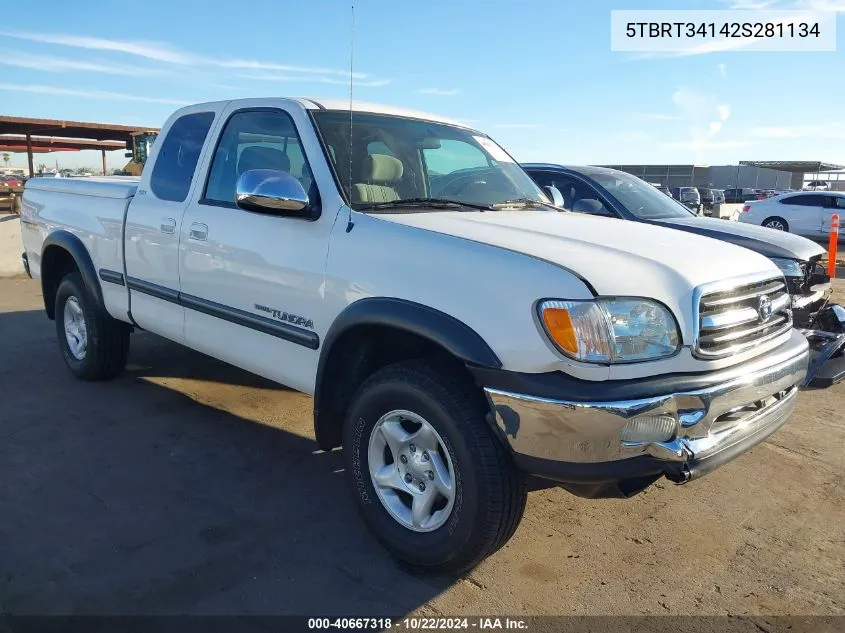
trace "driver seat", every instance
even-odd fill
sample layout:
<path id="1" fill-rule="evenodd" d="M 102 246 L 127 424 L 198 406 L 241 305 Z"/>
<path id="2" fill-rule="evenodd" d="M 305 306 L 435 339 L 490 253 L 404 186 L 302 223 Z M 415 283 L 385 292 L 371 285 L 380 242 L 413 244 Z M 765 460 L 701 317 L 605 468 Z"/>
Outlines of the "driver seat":
<path id="1" fill-rule="evenodd" d="M 359 167 L 357 177 L 360 181 L 353 184 L 351 195 L 354 203 L 379 203 L 395 201 L 401 198 L 393 185 L 401 180 L 404 170 L 402 162 L 395 158 L 384 154 L 373 154 L 367 156 Z"/>

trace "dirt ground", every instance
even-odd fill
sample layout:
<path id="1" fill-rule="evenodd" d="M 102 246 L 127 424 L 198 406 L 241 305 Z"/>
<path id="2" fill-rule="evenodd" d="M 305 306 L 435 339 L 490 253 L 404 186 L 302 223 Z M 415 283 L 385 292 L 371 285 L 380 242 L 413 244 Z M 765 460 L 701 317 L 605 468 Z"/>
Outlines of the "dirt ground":
<path id="1" fill-rule="evenodd" d="M 768 441 L 709 476 L 683 487 L 661 482 L 631 500 L 583 500 L 556 488 L 531 493 L 523 524 L 505 548 L 463 579 L 413 576 L 395 565 L 364 529 L 345 486 L 339 453 L 319 453 L 312 438 L 311 399 L 145 333 L 134 334 L 128 372 L 111 383 L 91 384 L 73 380 L 60 359 L 53 323 L 44 316 L 38 283 L 22 278 L 0 280 L 0 614 L 297 614 L 374 615 L 663 614 L 845 614 L 845 385 L 801 394 L 794 418 Z M 840 300 L 845 300 L 845 281 L 836 281 Z"/>

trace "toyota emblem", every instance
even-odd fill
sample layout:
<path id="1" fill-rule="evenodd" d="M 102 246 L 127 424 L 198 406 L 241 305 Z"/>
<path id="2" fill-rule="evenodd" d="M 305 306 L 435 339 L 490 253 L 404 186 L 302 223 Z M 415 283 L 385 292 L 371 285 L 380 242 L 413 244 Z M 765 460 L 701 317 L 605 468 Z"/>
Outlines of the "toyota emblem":
<path id="1" fill-rule="evenodd" d="M 766 295 L 764 295 L 759 298 L 758 305 L 758 313 L 761 321 L 765 322 L 771 317 L 772 313 L 772 304 L 770 298 Z"/>

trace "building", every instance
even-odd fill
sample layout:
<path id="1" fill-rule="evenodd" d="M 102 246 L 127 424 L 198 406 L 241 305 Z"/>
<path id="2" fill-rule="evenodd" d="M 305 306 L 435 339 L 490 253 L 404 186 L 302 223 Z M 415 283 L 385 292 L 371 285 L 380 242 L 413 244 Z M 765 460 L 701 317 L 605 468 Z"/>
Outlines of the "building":
<path id="1" fill-rule="evenodd" d="M 650 183 L 661 184 L 669 187 L 694 186 L 722 189 L 739 188 L 772 189 L 778 190 L 791 189 L 801 189 L 808 180 L 825 180 L 825 172 L 835 170 L 845 170 L 845 166 L 817 161 L 740 161 L 738 165 L 709 166 L 703 165 L 605 165 L 603 166 L 630 173 Z M 841 184 L 845 190 L 845 178 Z"/>

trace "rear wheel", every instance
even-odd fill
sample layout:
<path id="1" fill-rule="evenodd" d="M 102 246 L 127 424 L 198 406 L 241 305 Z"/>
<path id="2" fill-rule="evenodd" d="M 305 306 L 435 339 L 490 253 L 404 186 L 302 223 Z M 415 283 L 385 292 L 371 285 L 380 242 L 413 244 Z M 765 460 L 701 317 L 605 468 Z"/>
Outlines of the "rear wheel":
<path id="1" fill-rule="evenodd" d="M 766 219 L 762 224 L 762 226 L 776 230 L 787 232 L 789 231 L 788 223 L 782 218 L 778 217 L 772 217 Z"/>
<path id="2" fill-rule="evenodd" d="M 128 326 L 112 318 L 92 299 L 79 274 L 75 272 L 66 276 L 61 282 L 56 293 L 55 320 L 59 345 L 66 365 L 77 378 L 94 381 L 113 378 L 123 371 L 128 354 L 130 330 Z"/>
<path id="3" fill-rule="evenodd" d="M 365 522 L 380 542 L 399 560 L 431 571 L 458 573 L 469 569 L 504 545 L 514 532 L 522 516 L 526 499 L 524 478 L 485 419 L 486 409 L 478 397 L 459 380 L 424 361 L 408 361 L 385 367 L 369 378 L 359 389 L 348 412 L 344 430 L 344 457 L 350 484 Z"/>

